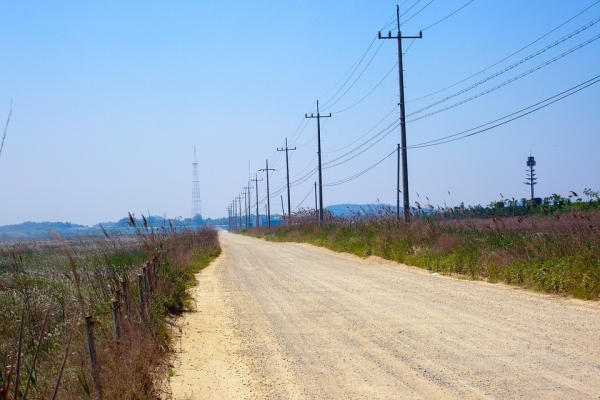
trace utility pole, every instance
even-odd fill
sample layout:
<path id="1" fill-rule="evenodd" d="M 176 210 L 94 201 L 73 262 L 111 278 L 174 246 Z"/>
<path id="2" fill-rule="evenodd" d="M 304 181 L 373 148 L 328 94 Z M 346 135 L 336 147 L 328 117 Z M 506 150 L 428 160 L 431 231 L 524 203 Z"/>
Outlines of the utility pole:
<path id="1" fill-rule="evenodd" d="M 396 219 L 397 223 L 399 221 L 399 217 L 400 197 L 400 155 L 401 149 L 400 144 L 398 144 L 397 153 L 397 196 Z"/>
<path id="2" fill-rule="evenodd" d="M 322 185 L 322 179 L 321 156 L 321 150 L 320 127 L 320 118 L 326 118 L 331 117 L 331 113 L 327 116 L 320 116 L 319 109 L 319 104 L 317 99 L 317 115 L 316 117 L 311 113 L 310 117 L 305 113 L 305 118 L 317 118 L 318 148 L 318 154 L 319 188 L 319 219 L 322 223 L 323 219 L 323 208 Z"/>
<path id="3" fill-rule="evenodd" d="M 397 5 L 397 36 L 392 36 L 390 30 L 387 37 L 382 37 L 380 31 L 378 34 L 379 39 L 397 39 L 398 47 L 399 88 L 400 92 L 400 116 L 401 138 L 402 174 L 403 207 L 404 221 L 406 222 L 410 222 L 410 210 L 408 184 L 407 159 L 406 129 L 405 122 L 405 111 L 404 88 L 403 80 L 402 45 L 402 39 L 413 39 L 422 38 L 422 31 L 420 31 L 419 36 L 402 36 L 400 30 L 399 7 Z"/>
<path id="4" fill-rule="evenodd" d="M 232 230 L 231 223 L 231 206 L 229 206 L 227 207 L 228 215 L 228 230 L 230 231 Z"/>
<path id="5" fill-rule="evenodd" d="M 233 213 L 232 215 L 234 224 L 233 222 L 234 231 L 235 230 L 237 230 L 237 214 L 236 203 L 235 199 L 232 203 L 232 208 Z"/>
<path id="6" fill-rule="evenodd" d="M 269 188 L 269 170 L 274 171 L 276 170 L 274 169 L 269 169 L 268 166 L 268 160 L 266 160 L 266 167 L 265 169 L 261 169 L 258 171 L 266 171 L 267 183 L 267 226 L 269 227 L 271 226 L 270 221 L 270 207 Z"/>
<path id="7" fill-rule="evenodd" d="M 242 195 L 240 192 L 239 196 L 237 196 L 239 207 L 239 216 L 240 230 L 243 229 L 242 210 L 241 199 L 242 201 Z"/>
<path id="8" fill-rule="evenodd" d="M 235 220 L 234 215 L 235 210 L 234 207 L 234 203 L 232 202 L 230 206 L 231 216 L 231 220 L 232 230 L 236 230 L 237 229 Z"/>
<path id="9" fill-rule="evenodd" d="M 247 189 L 248 196 L 247 200 L 247 204 L 244 205 L 248 207 L 247 208 L 248 212 L 247 213 L 246 224 L 248 228 L 250 228 L 251 212 L 251 193 L 250 189 L 254 187 L 250 187 L 250 182 L 248 182 L 248 184 L 249 186 L 244 188 L 245 189 Z"/>
<path id="10" fill-rule="evenodd" d="M 259 202 L 258 191 L 258 182 L 261 181 L 262 181 L 262 179 L 260 180 L 257 179 L 257 174 L 255 174 L 255 179 L 250 181 L 255 182 L 256 192 L 256 227 L 259 227 L 259 207 L 258 200 Z"/>
<path id="11" fill-rule="evenodd" d="M 317 202 L 317 185 L 315 181 L 314 185 L 315 201 L 315 209 L 316 219 L 317 225 L 319 222 L 319 217 Z"/>
<path id="12" fill-rule="evenodd" d="M 282 215 L 283 218 L 285 216 L 285 212 L 283 200 L 283 196 L 281 194 L 281 199 L 282 211 L 283 214 Z"/>
<path id="13" fill-rule="evenodd" d="M 281 148 L 283 149 L 278 148 L 277 151 L 285 151 L 286 156 L 286 160 L 287 182 L 287 189 L 288 211 L 288 222 L 291 222 L 291 211 L 290 190 L 290 183 L 289 166 L 288 155 L 288 151 L 292 150 L 290 151 L 296 150 L 296 146 L 292 149 L 288 148 L 287 139 L 286 137 L 286 144 L 285 149 Z"/>
<path id="14" fill-rule="evenodd" d="M 248 229 L 248 225 L 247 200 L 246 191 L 247 187 L 244 187 L 244 194 L 243 192 L 244 198 L 244 224 Z"/>

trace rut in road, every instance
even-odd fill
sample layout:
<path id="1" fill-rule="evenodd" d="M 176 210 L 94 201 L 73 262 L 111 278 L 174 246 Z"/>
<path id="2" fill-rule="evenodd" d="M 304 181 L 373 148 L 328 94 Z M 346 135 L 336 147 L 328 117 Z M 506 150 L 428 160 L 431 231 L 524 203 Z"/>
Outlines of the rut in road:
<path id="1" fill-rule="evenodd" d="M 222 294 L 233 313 L 233 330 L 239 339 L 234 350 L 248 368 L 255 397 L 276 398 L 543 398 L 600 398 L 600 347 L 597 342 L 600 329 L 600 308 L 597 303 L 537 294 L 499 284 L 495 285 L 432 275 L 426 271 L 380 260 L 364 260 L 303 244 L 272 243 L 223 232 L 220 237 L 225 255 L 215 270 Z"/>

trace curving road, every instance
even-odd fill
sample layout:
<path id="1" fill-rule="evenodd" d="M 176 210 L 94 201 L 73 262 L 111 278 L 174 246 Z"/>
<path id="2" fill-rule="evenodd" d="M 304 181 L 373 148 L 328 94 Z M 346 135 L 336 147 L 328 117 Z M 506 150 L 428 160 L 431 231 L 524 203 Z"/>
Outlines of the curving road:
<path id="1" fill-rule="evenodd" d="M 223 232 L 220 237 L 224 253 L 219 259 L 199 275 L 199 320 L 188 319 L 183 325 L 182 351 L 188 355 L 179 361 L 172 383 L 174 398 L 310 398 L 314 399 L 467 398 L 554 398 L 585 399 L 600 398 L 600 308 L 597 302 L 587 302 L 533 293 L 499 284 L 490 284 L 432 275 L 426 271 L 371 258 L 365 260 L 302 244 L 272 243 Z M 221 349 L 204 355 L 194 351 L 193 343 L 199 348 Z M 206 301 L 213 303 L 212 311 L 201 314 Z"/>

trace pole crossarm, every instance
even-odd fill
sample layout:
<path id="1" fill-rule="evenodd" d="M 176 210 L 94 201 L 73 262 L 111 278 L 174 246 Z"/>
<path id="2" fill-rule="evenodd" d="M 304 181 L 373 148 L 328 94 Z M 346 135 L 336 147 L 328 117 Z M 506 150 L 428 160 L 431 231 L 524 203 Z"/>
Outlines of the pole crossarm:
<path id="1" fill-rule="evenodd" d="M 390 30 L 387 37 L 381 35 L 381 32 L 378 32 L 378 38 L 381 39 L 399 39 L 397 38 L 404 39 L 421 39 L 422 37 L 422 31 L 420 31 L 418 36 L 401 36 L 400 32 L 397 36 L 392 36 Z"/>

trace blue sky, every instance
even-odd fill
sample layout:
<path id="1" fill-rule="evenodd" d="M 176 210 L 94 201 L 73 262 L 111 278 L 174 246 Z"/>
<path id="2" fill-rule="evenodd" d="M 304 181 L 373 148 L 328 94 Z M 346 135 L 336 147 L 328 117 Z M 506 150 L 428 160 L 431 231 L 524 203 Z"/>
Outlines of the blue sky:
<path id="1" fill-rule="evenodd" d="M 341 181 L 375 165 L 396 148 L 400 129 L 384 130 L 398 122 L 398 81 L 396 41 L 376 39 L 378 30 L 395 32 L 396 1 L 330 1 L 64 2 L 0 1 L 0 120 L 4 124 L 12 102 L 13 112 L 0 162 L 0 225 L 32 221 L 66 221 L 87 224 L 123 218 L 127 212 L 188 217 L 191 211 L 193 145 L 197 145 L 203 216 L 224 217 L 228 205 L 269 158 L 273 210 L 280 213 L 280 193 L 285 181 L 285 158 L 275 150 L 285 145 L 285 138 L 298 149 L 290 154 L 290 180 L 297 181 L 316 167 L 316 120 L 306 120 L 303 114 L 315 112 L 318 99 L 325 114 L 332 113 L 322 127 L 323 163 L 340 164 L 322 171 L 325 185 Z M 411 0 L 400 2 L 402 35 L 415 35 L 424 28 L 422 40 L 403 40 L 406 111 L 408 115 L 453 95 L 549 46 L 547 50 L 464 92 L 415 115 L 411 119 L 451 106 L 541 66 L 538 70 L 468 102 L 407 124 L 410 203 L 429 198 L 432 205 L 486 204 L 501 197 L 528 198 L 525 163 L 530 151 L 537 159 L 538 197 L 599 188 L 600 83 L 593 85 L 529 115 L 475 136 L 431 147 L 409 147 L 479 126 L 530 106 L 600 75 L 600 9 L 597 0 L 547 1 Z M 364 174 L 344 184 L 324 187 L 324 204 L 381 202 L 395 205 L 396 159 L 394 154 Z M 292 187 L 292 208 L 313 205 L 312 186 L 317 179 L 316 172 Z M 259 198 L 265 200 L 265 180 L 259 183 Z M 434 26 L 428 27 L 467 4 L 464 8 Z M 553 46 L 572 32 L 579 32 Z M 357 147 L 356 151 L 332 162 Z"/>

